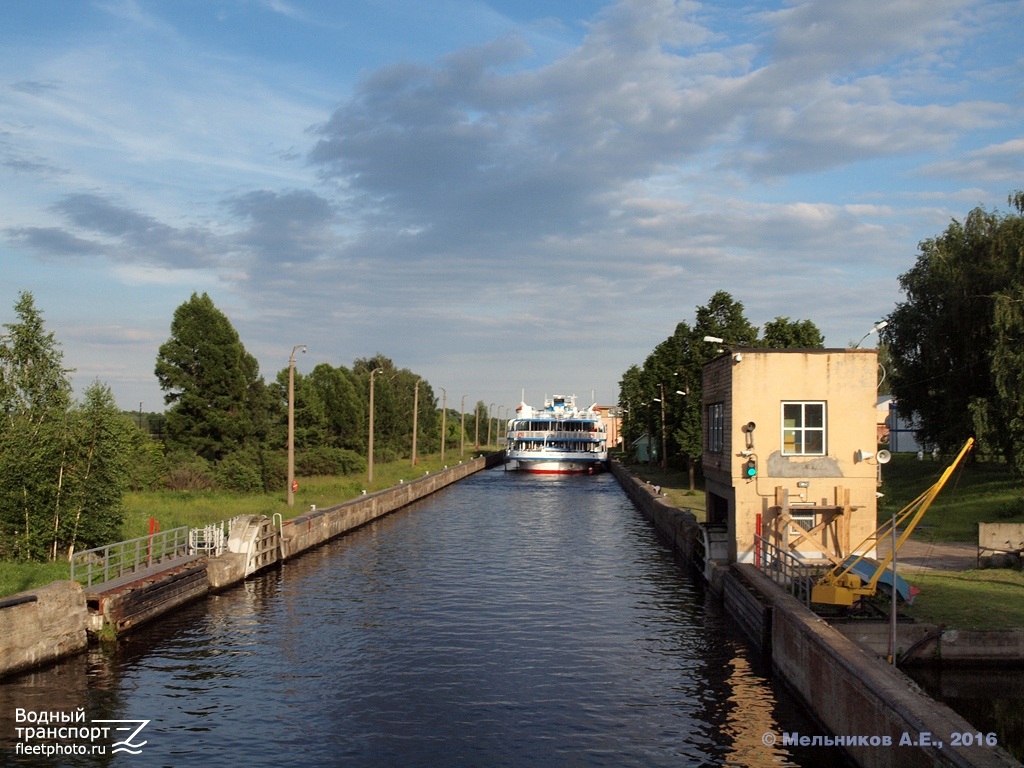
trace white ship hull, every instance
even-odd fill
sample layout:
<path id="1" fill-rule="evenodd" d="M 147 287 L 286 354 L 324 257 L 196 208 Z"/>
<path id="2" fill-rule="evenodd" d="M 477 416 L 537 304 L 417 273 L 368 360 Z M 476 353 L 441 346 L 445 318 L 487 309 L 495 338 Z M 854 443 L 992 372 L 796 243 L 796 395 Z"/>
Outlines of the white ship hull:
<path id="1" fill-rule="evenodd" d="M 605 460 L 601 458 L 593 458 L 592 456 L 577 458 L 553 456 L 543 457 L 519 457 L 509 454 L 508 461 L 515 464 L 515 469 L 526 472 L 544 474 L 590 474 L 603 471 L 605 467 Z"/>

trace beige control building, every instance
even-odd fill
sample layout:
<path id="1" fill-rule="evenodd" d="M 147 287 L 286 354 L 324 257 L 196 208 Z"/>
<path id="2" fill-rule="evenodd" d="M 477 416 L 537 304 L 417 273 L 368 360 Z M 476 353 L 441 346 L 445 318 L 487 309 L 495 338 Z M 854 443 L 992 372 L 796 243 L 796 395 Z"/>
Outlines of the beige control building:
<path id="1" fill-rule="evenodd" d="M 703 372 L 704 445 L 702 459 L 706 484 L 708 525 L 727 528 L 730 562 L 753 562 L 757 557 L 755 534 L 802 558 L 840 560 L 853 551 L 874 550 L 874 540 L 857 549 L 876 530 L 877 490 L 879 474 L 876 415 L 877 357 L 875 350 L 848 349 L 778 350 L 733 347 L 707 364 Z"/>

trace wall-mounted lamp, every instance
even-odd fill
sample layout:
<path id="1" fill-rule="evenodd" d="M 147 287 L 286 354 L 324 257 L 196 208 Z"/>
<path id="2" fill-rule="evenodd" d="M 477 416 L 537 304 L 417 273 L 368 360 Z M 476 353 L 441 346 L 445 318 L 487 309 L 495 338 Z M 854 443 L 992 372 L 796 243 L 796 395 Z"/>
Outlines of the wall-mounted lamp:
<path id="1" fill-rule="evenodd" d="M 809 488 L 809 481 L 800 481 L 798 482 L 797 483 L 797 487 L 800 488 L 805 489 Z"/>

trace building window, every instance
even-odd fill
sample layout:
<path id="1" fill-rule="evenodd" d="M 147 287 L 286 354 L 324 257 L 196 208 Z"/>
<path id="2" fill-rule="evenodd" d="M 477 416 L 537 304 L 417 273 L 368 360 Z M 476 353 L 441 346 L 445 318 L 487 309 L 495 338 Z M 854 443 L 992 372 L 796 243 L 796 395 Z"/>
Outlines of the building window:
<path id="1" fill-rule="evenodd" d="M 714 403 L 707 406 L 707 423 L 708 427 L 707 446 L 708 453 L 720 454 L 724 452 L 724 403 Z"/>
<path id="2" fill-rule="evenodd" d="M 826 410 L 824 402 L 783 402 L 782 407 L 782 442 L 784 455 L 825 455 L 826 451 L 825 431 L 826 427 Z"/>

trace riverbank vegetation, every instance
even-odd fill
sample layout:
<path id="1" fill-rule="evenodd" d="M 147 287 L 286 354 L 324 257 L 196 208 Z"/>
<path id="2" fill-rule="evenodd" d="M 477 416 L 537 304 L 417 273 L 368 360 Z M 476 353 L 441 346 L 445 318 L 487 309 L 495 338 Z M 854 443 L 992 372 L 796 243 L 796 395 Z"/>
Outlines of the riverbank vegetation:
<path id="1" fill-rule="evenodd" d="M 285 494 L 241 493 L 221 490 L 187 491 L 154 490 L 128 492 L 124 500 L 124 520 L 122 532 L 115 540 L 125 540 L 145 536 L 150 532 L 150 519 L 154 520 L 161 531 L 183 526 L 198 527 L 226 520 L 241 514 L 261 514 L 269 516 L 279 513 L 287 520 L 309 511 L 313 505 L 321 509 L 355 499 L 366 490 L 369 494 L 460 463 L 460 450 L 457 444 L 454 451 L 449 448 L 443 461 L 438 453 L 419 457 L 414 468 L 409 458 L 376 464 L 373 484 L 367 484 L 365 473 L 358 476 L 316 476 L 301 479 L 292 508 L 287 505 Z M 69 578 L 70 572 L 67 560 L 49 561 L 20 561 L 0 560 L 0 597 Z M 478 454 L 467 446 L 462 459 L 467 460 Z"/>
<path id="2" fill-rule="evenodd" d="M 925 541 L 977 542 L 978 522 L 1024 522 L 1024 489 L 1009 465 L 1000 461 L 979 461 L 971 457 L 956 470 L 915 529 L 913 537 Z M 882 467 L 882 496 L 879 500 L 878 519 L 879 524 L 887 520 L 937 481 L 950 460 L 948 456 L 933 458 L 929 455 L 919 460 L 916 454 L 894 454 L 892 461 Z"/>
<path id="3" fill-rule="evenodd" d="M 293 347 L 288 365 L 269 384 L 260 375 L 255 358 L 246 351 L 234 327 L 206 295 L 194 295 L 174 312 L 169 340 L 159 348 L 154 369 L 168 407 L 164 413 L 120 412 L 109 387 L 96 381 L 76 403 L 59 342 L 46 326 L 30 292 L 22 292 L 14 308 L 15 318 L 0 329 L 0 560 L 19 563 L 68 561 L 73 553 L 149 532 L 135 520 L 134 506 L 146 506 L 149 516 L 189 522 L 204 517 L 207 510 L 237 507 L 256 512 L 276 511 L 286 488 L 289 402 L 294 406 L 295 474 L 305 488 L 313 486 L 303 478 L 338 478 L 311 503 L 335 503 L 362 492 L 368 465 L 366 445 L 373 442 L 375 463 L 401 462 L 417 443 L 419 456 L 455 449 L 497 436 L 498 425 L 482 401 L 468 414 L 440 408 L 429 382 L 380 354 L 355 360 L 351 368 L 320 363 L 306 376 L 293 369 L 303 346 Z M 370 402 L 375 420 L 374 441 L 369 441 Z"/>
<path id="4" fill-rule="evenodd" d="M 1006 569 L 987 569 L 962 572 L 917 571 L 907 579 L 922 590 L 912 605 L 904 608 L 904 613 L 918 621 L 959 629 L 990 630 L 1016 628 L 1024 628 L 1024 571 Z"/>

